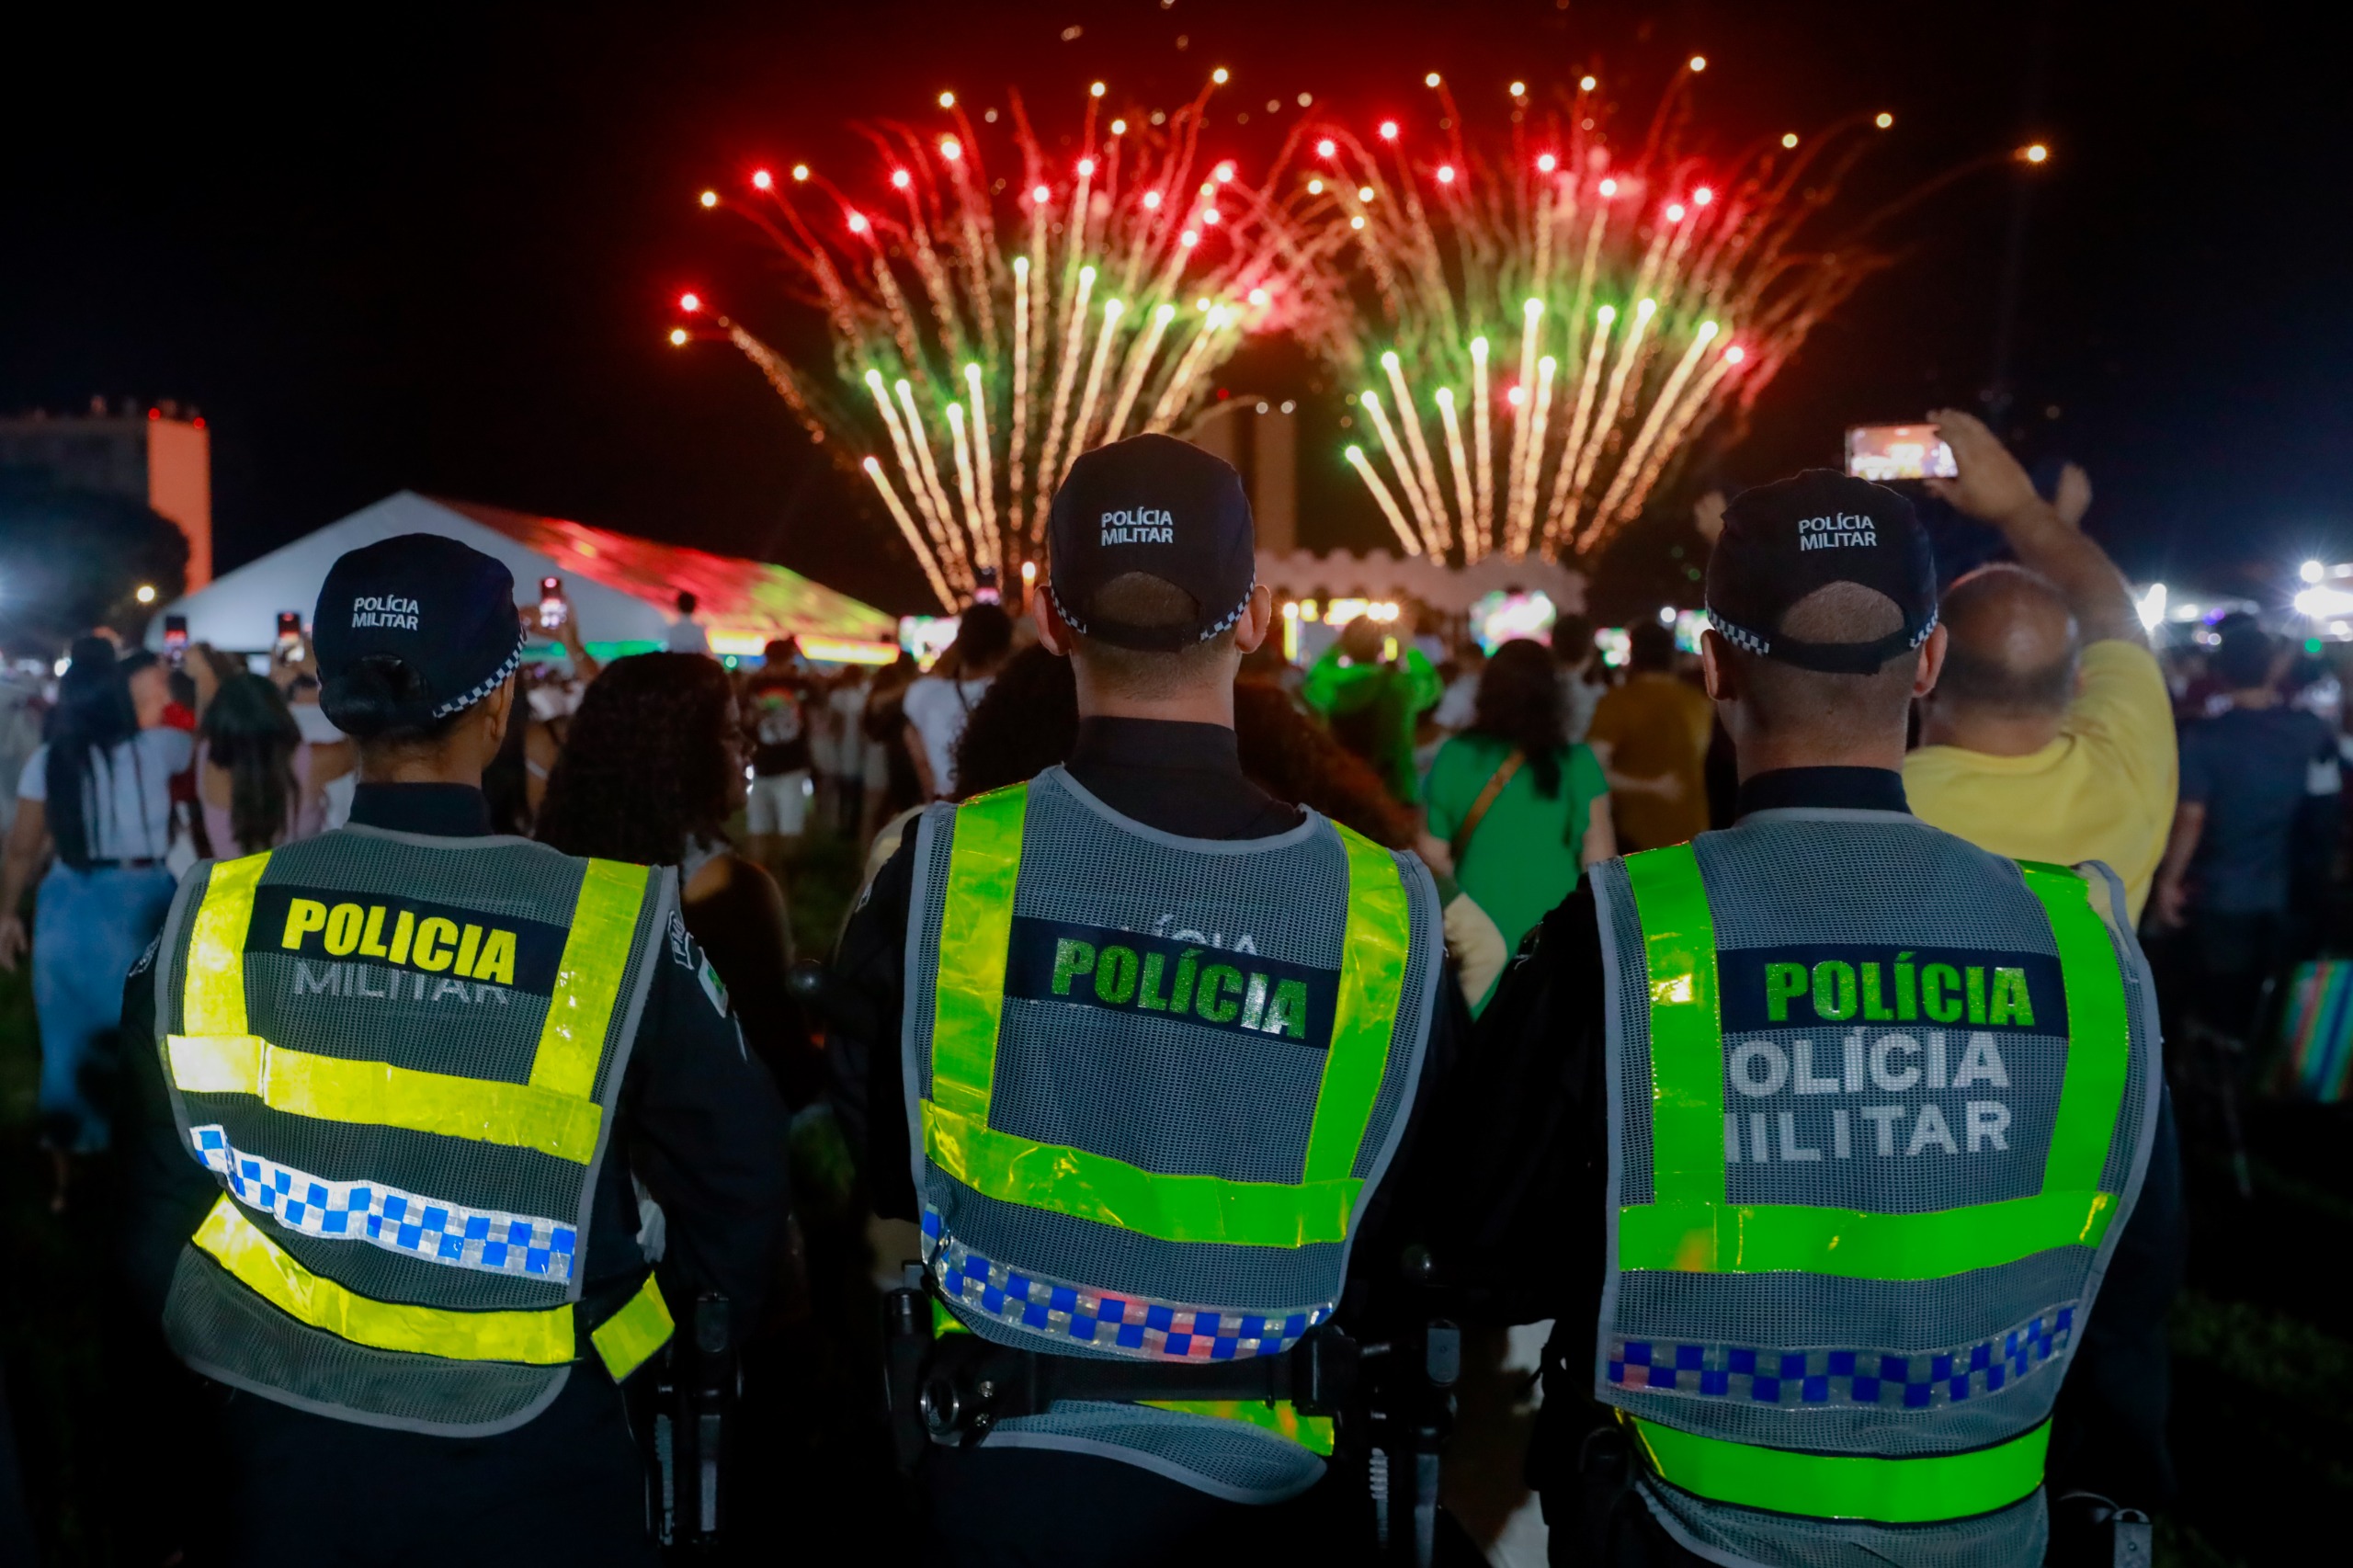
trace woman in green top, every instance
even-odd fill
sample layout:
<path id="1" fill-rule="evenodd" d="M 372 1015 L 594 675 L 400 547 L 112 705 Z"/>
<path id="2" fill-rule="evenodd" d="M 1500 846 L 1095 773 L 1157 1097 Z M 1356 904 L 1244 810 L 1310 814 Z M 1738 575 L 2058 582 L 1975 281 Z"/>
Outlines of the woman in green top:
<path id="1" fill-rule="evenodd" d="M 1617 854 L 1606 779 L 1598 761 L 1586 746 L 1567 744 L 1562 679 L 1550 652 L 1535 642 L 1517 639 L 1497 648 L 1480 678 L 1472 725 L 1439 748 L 1424 788 L 1428 833 L 1453 851 L 1456 881 L 1492 917 L 1515 949 L 1525 934 L 1574 890 L 1583 868 Z"/>

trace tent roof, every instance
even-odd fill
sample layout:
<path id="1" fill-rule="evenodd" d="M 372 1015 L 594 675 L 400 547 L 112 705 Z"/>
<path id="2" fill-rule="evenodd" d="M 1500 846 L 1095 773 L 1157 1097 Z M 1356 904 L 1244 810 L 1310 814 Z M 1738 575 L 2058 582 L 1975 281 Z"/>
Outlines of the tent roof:
<path id="1" fill-rule="evenodd" d="M 596 642 L 661 642 L 676 619 L 675 597 L 681 589 L 696 594 L 701 619 L 719 651 L 756 653 L 767 639 L 791 634 L 881 641 L 895 636 L 895 619 L 779 566 L 663 544 L 570 521 L 402 491 L 278 548 L 166 606 L 150 621 L 149 642 L 160 648 L 165 614 L 186 616 L 191 639 L 226 649 L 259 650 L 270 645 L 278 612 L 295 609 L 309 619 L 328 569 L 344 552 L 404 533 L 425 532 L 453 538 L 501 561 L 513 573 L 519 604 L 536 604 L 539 578 L 562 576 L 584 639 Z"/>
<path id="2" fill-rule="evenodd" d="M 700 617 L 713 628 L 780 636 L 792 632 L 885 640 L 896 636 L 896 619 L 783 567 L 655 541 L 567 520 L 466 501 L 430 497 L 431 502 L 496 530 L 555 563 L 555 574 L 588 579 L 671 614 L 680 590 L 696 595 Z"/>

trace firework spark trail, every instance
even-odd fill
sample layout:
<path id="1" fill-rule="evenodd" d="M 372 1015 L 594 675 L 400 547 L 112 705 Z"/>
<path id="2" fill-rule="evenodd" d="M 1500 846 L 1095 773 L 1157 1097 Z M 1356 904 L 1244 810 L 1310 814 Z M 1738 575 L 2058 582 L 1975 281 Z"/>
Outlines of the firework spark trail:
<path id="1" fill-rule="evenodd" d="M 1406 382 L 1400 358 L 1392 352 L 1382 356 L 1381 361 L 1401 415 L 1408 449 L 1415 466 L 1413 472 L 1431 516 L 1443 520 L 1446 515 L 1446 504 L 1439 487 L 1428 447 L 1421 429 L 1417 404 Z"/>
<path id="2" fill-rule="evenodd" d="M 1012 425 L 1009 438 L 1008 481 L 1009 510 L 1017 528 L 1029 413 L 1031 365 L 1030 361 L 1031 277 L 1039 263 L 1033 256 L 1016 256 L 1012 263 L 1015 278 L 1015 345 Z M 1032 233 L 1032 250 L 1042 250 L 1043 231 L 1041 226 Z"/>
<path id="3" fill-rule="evenodd" d="M 1475 502 L 1472 490 L 1471 474 L 1451 389 L 1441 386 L 1435 394 L 1442 423 L 1460 519 L 1471 519 L 1476 517 Z M 1480 540 L 1476 528 L 1466 528 L 1463 535 L 1467 563 L 1477 557 Z"/>
<path id="4" fill-rule="evenodd" d="M 1079 451 L 1141 427 L 1177 427 L 1197 409 L 1219 364 L 1249 335 L 1296 328 L 1311 340 L 1329 334 L 1320 318 L 1343 307 L 1342 290 L 1327 277 L 1334 252 L 1211 149 L 1206 85 L 1194 102 L 1154 116 L 1137 108 L 1118 116 L 1091 96 L 1074 144 L 1039 138 L 1018 99 L 978 127 L 943 94 L 949 129 L 932 132 L 889 125 L 869 133 L 881 195 L 850 192 L 803 164 L 785 181 L 761 170 L 744 201 L 726 200 L 782 255 L 785 292 L 817 310 L 841 382 L 806 372 L 732 319 L 710 317 L 767 380 L 807 429 L 867 471 L 946 608 L 973 591 L 983 570 L 1006 573 L 1038 546 L 1056 480 Z M 1020 167 L 1020 181 L 989 178 L 982 137 L 995 138 L 997 168 Z M 674 342 L 723 335 L 679 329 Z"/>
<path id="5" fill-rule="evenodd" d="M 1493 402 L 1488 375 L 1488 340 L 1483 335 L 1472 338 L 1470 347 L 1473 368 L 1473 415 L 1476 463 L 1474 492 L 1476 502 L 1475 540 L 1481 545 L 1493 538 L 1493 449 L 1491 411 Z"/>
<path id="6" fill-rule="evenodd" d="M 1522 518 L 1521 478 L 1528 461 L 1529 400 L 1532 398 L 1537 362 L 1540 351 L 1543 301 L 1531 298 L 1524 302 L 1520 365 L 1515 390 L 1519 395 L 1511 401 L 1513 434 L 1510 465 L 1506 472 L 1506 525 L 1511 537 L 1518 538 L 1526 530 Z"/>
<path id="7" fill-rule="evenodd" d="M 1105 426 L 1104 442 L 1120 440 L 1165 330 L 1176 312 L 1175 305 L 1164 302 L 1154 311 L 1151 324 L 1131 347 L 1122 381 Z"/>
<path id="8" fill-rule="evenodd" d="M 1575 455 L 1580 449 L 1590 425 L 1594 401 L 1608 345 L 1609 329 L 1617 315 L 1613 306 L 1599 306 L 1589 339 L 1585 368 L 1539 540 L 1540 549 L 1569 525 L 1563 518 L 1573 519 L 1575 503 L 1571 494 Z"/>
<path id="9" fill-rule="evenodd" d="M 1717 324 L 1705 321 L 1652 404 L 1649 415 L 1624 453 L 1610 485 L 1595 509 L 1594 519 L 1604 523 L 1614 518 L 1630 488 L 1648 457 L 1651 446 L 1692 376 L 1705 349 L 1717 333 Z"/>
<path id="10" fill-rule="evenodd" d="M 967 436 L 963 404 L 951 402 L 945 406 L 951 440 L 959 493 L 964 507 L 964 515 L 972 529 L 976 569 L 995 569 L 996 562 L 989 558 L 987 534 L 979 527 L 980 508 L 970 440 Z"/>
<path id="11" fill-rule="evenodd" d="M 980 526 L 993 549 L 1000 538 L 996 520 L 989 426 L 987 417 L 987 400 L 983 394 L 983 375 L 979 362 L 968 362 L 964 368 L 970 403 L 973 447 L 976 458 Z"/>
<path id="12" fill-rule="evenodd" d="M 1718 421 L 1746 409 L 1821 318 L 1887 258 L 1863 243 L 1875 218 L 1846 234 L 1822 234 L 1844 176 L 1873 136 L 1859 117 L 1802 139 L 1794 153 L 1777 136 L 1727 158 L 1685 148 L 1687 73 L 1631 136 L 1620 134 L 1600 86 L 1590 78 L 1549 112 L 1520 97 L 1509 131 L 1481 138 L 1433 77 L 1445 132 L 1420 146 L 1404 118 L 1362 140 L 1340 124 L 1301 127 L 1302 166 L 1286 181 L 1282 163 L 1267 180 L 1311 245 L 1322 246 L 1344 291 L 1310 342 L 1337 366 L 1371 430 L 1352 467 L 1383 491 L 1431 552 L 1468 562 L 1484 552 L 1600 551 Z M 1406 394 L 1415 386 L 1452 388 L 1458 401 L 1426 409 Z M 1429 450 L 1444 440 L 1449 466 L 1442 488 Z M 1392 353 L 1404 366 L 1376 395 Z"/>
<path id="13" fill-rule="evenodd" d="M 897 495 L 879 460 L 868 455 L 860 464 L 876 487 L 942 606 L 952 606 L 959 600 L 938 567 L 926 535 Z"/>
<path id="14" fill-rule="evenodd" d="M 946 555 L 953 563 L 953 570 L 960 579 L 971 579 L 975 563 L 967 549 L 965 530 L 959 526 L 956 513 L 940 481 L 926 432 L 913 400 L 912 383 L 904 377 L 893 383 L 900 412 L 916 458 L 918 474 L 925 491 L 944 523 L 941 532 Z"/>
<path id="15" fill-rule="evenodd" d="M 1516 556 L 1527 554 L 1545 449 L 1545 436 L 1554 392 L 1557 361 L 1553 356 L 1544 355 L 1538 362 L 1538 388 L 1528 424 L 1529 431 L 1526 464 L 1518 484 L 1522 501 L 1516 510 L 1518 516 L 1509 552 Z"/>
<path id="16" fill-rule="evenodd" d="M 1359 448 L 1352 445 L 1347 449 L 1347 459 L 1358 473 L 1375 498 L 1409 556 L 1422 554 L 1423 550 L 1388 486 L 1371 467 Z"/>
<path id="17" fill-rule="evenodd" d="M 1438 554 L 1442 538 L 1440 520 L 1433 512 L 1427 496 L 1412 480 L 1409 460 L 1376 392 L 1368 388 L 1359 400 L 1380 439 L 1394 471 L 1400 475 L 1407 504 L 1419 527 L 1424 549 Z"/>

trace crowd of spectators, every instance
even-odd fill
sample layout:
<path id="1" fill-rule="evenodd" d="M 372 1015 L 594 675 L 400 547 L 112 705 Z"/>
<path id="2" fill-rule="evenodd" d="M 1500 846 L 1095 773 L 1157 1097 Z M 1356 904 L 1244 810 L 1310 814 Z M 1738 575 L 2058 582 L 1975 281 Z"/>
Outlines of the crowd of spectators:
<path id="1" fill-rule="evenodd" d="M 2153 642 L 2123 576 L 2080 527 L 2091 490 L 2076 469 L 2048 501 L 1982 423 L 1950 410 L 1938 415 L 1960 472 L 1931 486 L 1945 502 L 1999 533 L 2008 558 L 1960 575 L 1941 596 L 1950 645 L 1939 685 L 1917 704 L 1904 789 L 1920 818 L 2006 857 L 2112 866 L 2154 962 L 2189 1137 L 2237 1140 L 2232 1099 L 2251 1090 L 2272 998 L 2290 964 L 2336 947 L 2342 769 L 2353 756 L 2330 666 L 2242 615 Z M 857 846 L 871 878 L 921 806 L 1021 781 L 1071 758 L 1081 739 L 1072 662 L 1038 644 L 1035 625 L 992 602 L 967 607 L 955 642 L 934 665 L 822 665 L 784 639 L 743 671 L 712 658 L 689 594 L 669 649 L 598 665 L 567 622 L 557 658 L 525 666 L 526 711 L 484 781 L 496 827 L 575 854 L 679 868 L 682 917 L 731 995 L 746 1038 L 796 1109 L 821 1104 L 828 1090 L 820 1038 L 787 984 L 796 954 L 789 904 L 813 835 Z M 1561 613 L 1548 637 L 1482 646 L 1408 605 L 1395 620 L 1354 619 L 1303 669 L 1264 648 L 1246 660 L 1233 707 L 1241 771 L 1268 798 L 1312 807 L 1383 846 L 1415 848 L 1436 871 L 1462 1000 L 1477 1013 L 1515 950 L 1596 862 L 1729 824 L 1732 795 L 1710 773 L 1725 750 L 1691 650 L 1660 619 L 1641 618 L 1607 659 L 1587 616 Z M 78 1162 L 106 1152 L 122 975 L 160 927 L 180 871 L 199 858 L 253 854 L 338 826 L 350 805 L 354 752 L 321 714 L 305 650 L 287 649 L 266 676 L 199 644 L 172 663 L 96 636 L 76 641 L 51 692 L 0 703 L 0 758 L 18 768 L 0 871 L 0 969 L 28 961 L 43 1052 L 39 1107 L 63 1209 Z M 2153 1376 L 2149 1432 L 2163 1429 L 2163 1369 Z M 2116 1335 L 2145 1329 L 2119 1306 L 2101 1320 Z M 2162 1445 L 2116 1442 L 2162 1470 Z"/>

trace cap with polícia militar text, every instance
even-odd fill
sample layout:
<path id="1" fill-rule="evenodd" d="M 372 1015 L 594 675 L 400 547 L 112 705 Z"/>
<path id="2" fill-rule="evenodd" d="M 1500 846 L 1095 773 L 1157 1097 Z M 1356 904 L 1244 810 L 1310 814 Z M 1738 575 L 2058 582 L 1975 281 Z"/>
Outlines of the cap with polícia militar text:
<path id="1" fill-rule="evenodd" d="M 1704 585 L 1710 623 L 1733 644 L 1752 653 L 1824 673 L 1870 674 L 1926 641 L 1938 621 L 1935 562 L 1930 542 L 1909 501 L 1891 488 L 1821 468 L 1741 493 L 1725 509 L 1723 528 L 1710 559 Z M 1888 597 L 1902 614 L 1901 629 L 1868 642 L 1816 642 L 1789 637 L 1779 630 L 1788 610 L 1821 588 L 1838 583 L 1854 583 Z"/>
<path id="2" fill-rule="evenodd" d="M 322 687 L 321 703 L 330 719 L 347 730 L 339 699 L 370 665 L 371 729 L 427 727 L 480 701 L 515 672 L 525 651 L 525 631 L 517 611 L 512 574 L 504 563 L 451 538 L 418 533 L 393 537 L 343 554 L 326 574 L 313 615 L 313 638 Z"/>
<path id="3" fill-rule="evenodd" d="M 1144 434 L 1091 450 L 1075 459 L 1051 501 L 1049 526 L 1049 594 L 1061 619 L 1080 635 L 1138 651 L 1173 652 L 1210 640 L 1234 624 L 1246 608 L 1256 586 L 1254 522 L 1240 474 L 1232 465 L 1197 446 L 1165 435 Z M 1132 572 L 1160 578 L 1191 597 L 1193 617 L 1172 625 L 1130 626 L 1095 616 L 1092 602 L 1103 586 Z"/>

